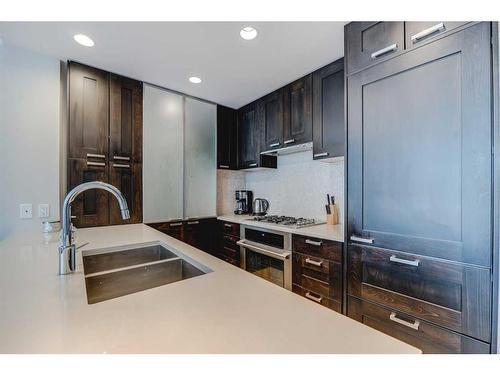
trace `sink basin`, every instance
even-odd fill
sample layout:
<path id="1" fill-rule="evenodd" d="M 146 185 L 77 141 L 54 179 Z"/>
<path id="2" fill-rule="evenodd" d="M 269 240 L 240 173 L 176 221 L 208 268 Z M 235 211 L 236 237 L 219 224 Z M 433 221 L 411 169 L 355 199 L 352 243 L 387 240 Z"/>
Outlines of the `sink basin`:
<path id="1" fill-rule="evenodd" d="M 197 267 L 191 263 L 197 263 L 183 254 L 169 250 L 160 244 L 156 245 L 145 245 L 128 249 L 120 249 L 108 252 L 102 252 L 83 255 L 87 300 L 89 304 L 100 302 L 164 285 L 199 276 L 212 271 L 199 263 Z"/>

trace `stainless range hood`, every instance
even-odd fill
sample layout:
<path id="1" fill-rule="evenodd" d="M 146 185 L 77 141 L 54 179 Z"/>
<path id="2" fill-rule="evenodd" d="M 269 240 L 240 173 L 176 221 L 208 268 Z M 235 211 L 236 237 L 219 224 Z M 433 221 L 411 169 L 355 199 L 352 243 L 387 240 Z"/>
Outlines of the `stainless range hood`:
<path id="1" fill-rule="evenodd" d="M 265 152 L 261 152 L 261 155 L 276 155 L 276 156 L 289 154 L 301 152 L 311 150 L 313 146 L 313 142 L 309 142 L 305 143 L 299 144 L 276 149 L 264 151 Z"/>

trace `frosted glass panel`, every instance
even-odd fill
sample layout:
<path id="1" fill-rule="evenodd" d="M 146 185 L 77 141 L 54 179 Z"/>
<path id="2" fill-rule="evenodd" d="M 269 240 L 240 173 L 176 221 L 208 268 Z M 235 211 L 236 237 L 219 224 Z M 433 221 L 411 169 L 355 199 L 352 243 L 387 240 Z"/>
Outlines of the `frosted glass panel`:
<path id="1" fill-rule="evenodd" d="M 186 98 L 185 103 L 185 147 L 184 154 L 185 162 L 184 217 L 203 217 L 216 215 L 216 106 L 211 104 L 190 98 Z"/>
<path id="2" fill-rule="evenodd" d="M 183 217 L 183 96 L 148 85 L 144 85 L 143 120 L 143 221 L 147 223 L 164 221 Z"/>

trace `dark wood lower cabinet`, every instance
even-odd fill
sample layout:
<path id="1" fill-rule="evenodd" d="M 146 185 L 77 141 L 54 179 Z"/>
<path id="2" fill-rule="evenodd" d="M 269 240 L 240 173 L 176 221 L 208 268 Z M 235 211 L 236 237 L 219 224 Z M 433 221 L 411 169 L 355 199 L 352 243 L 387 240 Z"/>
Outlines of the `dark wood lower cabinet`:
<path id="1" fill-rule="evenodd" d="M 240 249 L 237 243 L 240 239 L 240 225 L 236 223 L 232 223 L 223 221 L 218 221 L 217 228 L 217 238 L 216 245 L 214 249 L 213 255 L 221 259 L 238 267 L 240 266 Z"/>
<path id="2" fill-rule="evenodd" d="M 415 317 L 350 296 L 348 298 L 348 316 L 369 326 L 407 343 L 420 349 L 425 353 L 444 354 L 444 353 L 483 354 L 488 354 L 490 351 L 490 345 L 486 343 L 448 330 L 438 326 L 415 318 Z"/>

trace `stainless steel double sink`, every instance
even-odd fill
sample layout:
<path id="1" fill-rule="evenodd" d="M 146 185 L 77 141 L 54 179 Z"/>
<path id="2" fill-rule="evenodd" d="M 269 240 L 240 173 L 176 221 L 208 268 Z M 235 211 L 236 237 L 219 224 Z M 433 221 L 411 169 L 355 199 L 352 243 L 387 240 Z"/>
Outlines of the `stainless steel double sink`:
<path id="1" fill-rule="evenodd" d="M 83 259 L 87 298 L 89 304 L 100 302 L 160 286 L 199 276 L 213 271 L 178 252 L 171 251 L 161 244 L 147 244 L 126 248 L 121 248 L 108 251 L 83 252 Z"/>

